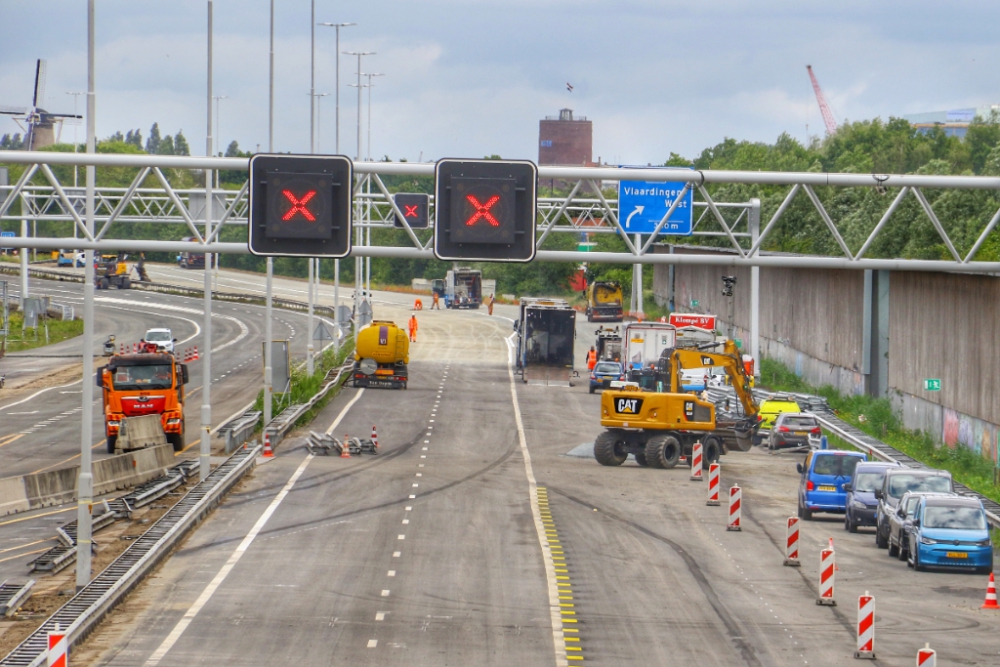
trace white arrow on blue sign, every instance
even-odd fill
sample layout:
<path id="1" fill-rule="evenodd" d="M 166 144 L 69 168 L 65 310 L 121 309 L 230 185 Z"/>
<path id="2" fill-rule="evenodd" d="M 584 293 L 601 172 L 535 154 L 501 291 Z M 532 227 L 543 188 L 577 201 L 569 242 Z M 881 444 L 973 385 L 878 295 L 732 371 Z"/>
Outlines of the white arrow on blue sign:
<path id="1" fill-rule="evenodd" d="M 651 234 L 667 213 L 674 201 L 682 192 L 685 186 L 685 182 L 655 182 L 622 180 L 619 184 L 618 204 L 619 208 L 619 220 L 624 230 L 629 233 Z M 689 188 L 679 202 L 670 217 L 661 229 L 660 233 L 666 235 L 689 236 L 693 230 L 693 190 Z"/>

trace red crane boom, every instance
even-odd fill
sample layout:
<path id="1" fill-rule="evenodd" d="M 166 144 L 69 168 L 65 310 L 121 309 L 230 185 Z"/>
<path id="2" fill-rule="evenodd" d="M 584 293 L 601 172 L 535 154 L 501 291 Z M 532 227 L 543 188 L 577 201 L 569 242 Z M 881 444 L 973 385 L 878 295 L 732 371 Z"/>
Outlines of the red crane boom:
<path id="1" fill-rule="evenodd" d="M 811 65 L 807 65 L 807 70 L 818 102 L 825 126 L 827 134 L 832 134 L 836 132 L 837 124 L 835 119 L 816 78 L 812 70 Z"/>

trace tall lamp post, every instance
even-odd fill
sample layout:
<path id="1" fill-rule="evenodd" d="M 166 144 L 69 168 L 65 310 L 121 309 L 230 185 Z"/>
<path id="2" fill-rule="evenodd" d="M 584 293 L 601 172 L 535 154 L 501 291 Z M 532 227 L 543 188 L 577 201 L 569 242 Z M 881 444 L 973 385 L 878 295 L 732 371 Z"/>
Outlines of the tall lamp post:
<path id="1" fill-rule="evenodd" d="M 361 57 L 369 55 L 375 55 L 377 52 L 343 52 L 347 55 L 357 56 L 358 60 L 357 79 L 358 96 L 357 109 L 357 147 L 355 159 L 361 161 L 361 128 L 362 108 Z"/>
<path id="2" fill-rule="evenodd" d="M 220 102 L 224 99 L 228 99 L 228 96 L 223 95 L 211 97 L 216 102 L 216 107 L 215 138 L 215 154 L 219 154 L 219 129 L 220 125 L 219 121 L 220 113 Z"/>
<path id="3" fill-rule="evenodd" d="M 373 86 L 372 81 L 372 77 L 383 76 L 385 75 L 382 73 L 367 73 L 363 75 L 368 77 L 368 116 L 367 139 L 367 158 L 370 162 L 372 160 L 371 153 L 371 111 L 372 107 L 371 102 L 371 90 Z"/>
<path id="4" fill-rule="evenodd" d="M 339 82 L 339 31 L 341 27 L 348 27 L 358 25 L 355 23 L 332 23 L 326 22 L 319 25 L 330 27 L 334 27 L 336 32 L 336 54 L 335 58 L 336 76 L 335 102 L 336 106 L 336 136 L 335 153 L 340 154 L 339 141 L 339 91 L 340 87 Z"/>
<path id="5" fill-rule="evenodd" d="M 311 95 L 316 99 L 316 148 L 317 152 L 322 152 L 321 143 L 321 102 L 322 98 L 331 95 L 330 93 L 316 93 Z"/>

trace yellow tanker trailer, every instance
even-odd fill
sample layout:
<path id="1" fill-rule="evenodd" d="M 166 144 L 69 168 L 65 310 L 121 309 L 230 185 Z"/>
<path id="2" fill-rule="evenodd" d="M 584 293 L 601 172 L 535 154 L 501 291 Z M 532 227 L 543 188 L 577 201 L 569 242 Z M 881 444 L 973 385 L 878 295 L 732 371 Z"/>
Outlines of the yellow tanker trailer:
<path id="1" fill-rule="evenodd" d="M 408 374 L 408 352 L 409 342 L 406 332 L 390 321 L 375 320 L 358 331 L 352 380 L 354 386 L 380 388 L 407 388 Z"/>

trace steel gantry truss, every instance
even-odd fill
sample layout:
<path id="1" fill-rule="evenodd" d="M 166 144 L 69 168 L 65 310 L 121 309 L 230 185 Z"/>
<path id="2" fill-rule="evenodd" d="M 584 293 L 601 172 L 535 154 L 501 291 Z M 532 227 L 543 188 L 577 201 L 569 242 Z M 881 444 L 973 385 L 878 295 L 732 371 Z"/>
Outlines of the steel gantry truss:
<path id="1" fill-rule="evenodd" d="M 638 264 L 675 263 L 1000 273 L 1000 263 L 972 261 L 1000 219 L 1000 210 L 981 222 L 973 246 L 962 256 L 923 191 L 928 189 L 1000 190 L 1000 178 L 973 176 L 895 175 L 669 170 L 655 168 L 551 167 L 539 167 L 539 180 L 557 180 L 570 186 L 568 196 L 539 197 L 537 244 L 539 248 L 553 231 L 620 235 L 627 252 L 587 252 L 538 250 L 536 260 Z M 115 222 L 169 223 L 183 225 L 193 239 L 211 253 L 247 253 L 245 244 L 219 242 L 219 235 L 226 226 L 246 225 L 248 183 L 237 190 L 212 190 L 211 198 L 223 204 L 207 239 L 199 230 L 198 203 L 207 201 L 206 188 L 182 189 L 171 186 L 167 169 L 247 171 L 248 159 L 175 156 L 51 153 L 8 151 L 0 156 L 2 163 L 26 165 L 17 182 L 0 189 L 0 221 L 72 221 L 76 232 L 75 238 L 5 238 L 3 246 L 44 249 L 73 248 L 178 251 L 192 249 L 190 243 L 112 238 L 109 233 Z M 627 180 L 686 182 L 678 202 L 690 188 L 696 194 L 695 236 L 726 238 L 733 252 L 680 255 L 649 252 L 674 211 L 670 209 L 651 235 L 629 236 L 619 220 L 616 200 L 605 195 L 607 189 Z M 865 257 L 905 198 L 913 196 L 948 250 L 951 260 L 871 259 Z M 383 177 L 434 177 L 434 164 L 356 162 L 355 225 L 372 229 L 393 227 L 398 212 Z M 893 199 L 860 248 L 853 253 L 815 190 L 821 187 L 850 188 L 878 188 L 880 192 L 895 190 Z M 841 254 L 829 256 L 763 256 L 760 251 L 796 198 L 808 200 L 836 242 Z M 64 186 L 58 179 L 52 166 L 136 167 L 137 172 L 128 188 L 96 188 L 93 234 L 84 225 L 85 189 Z M 759 216 L 759 202 L 716 202 L 707 186 L 727 184 L 785 186 L 789 188 L 778 208 L 758 230 L 750 228 L 755 209 Z M 405 225 L 409 246 L 370 245 L 362 234 L 351 255 L 363 257 L 431 257 L 430 239 Z"/>

